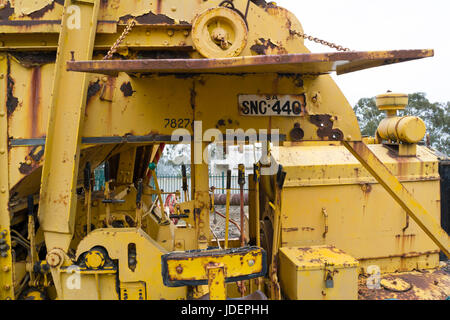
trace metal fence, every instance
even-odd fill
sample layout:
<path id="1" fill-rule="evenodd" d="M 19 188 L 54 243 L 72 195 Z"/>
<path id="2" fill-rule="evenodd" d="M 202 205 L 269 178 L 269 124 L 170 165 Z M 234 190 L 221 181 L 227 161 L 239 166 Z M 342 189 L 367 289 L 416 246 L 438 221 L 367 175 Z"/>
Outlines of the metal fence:
<path id="1" fill-rule="evenodd" d="M 182 175 L 157 175 L 159 187 L 165 192 L 169 192 L 174 193 L 178 190 L 181 194 L 181 200 L 185 202 L 184 195 L 182 189 Z M 222 173 L 221 175 L 209 175 L 209 186 L 219 189 L 219 190 L 214 191 L 218 194 L 225 194 L 226 182 L 226 174 Z M 101 190 L 104 186 L 105 182 L 104 173 L 104 169 L 103 165 L 94 170 L 95 179 L 95 183 L 94 190 Z M 238 176 L 232 176 L 231 188 L 236 190 L 231 190 L 232 194 L 239 194 Z M 187 177 L 188 183 L 188 190 L 189 198 L 191 195 L 191 177 L 189 176 Z M 248 176 L 246 176 L 244 188 L 244 192 L 248 192 Z M 155 186 L 152 178 L 149 184 L 153 187 Z M 167 195 L 163 195 L 163 201 L 165 201 Z"/>
<path id="2" fill-rule="evenodd" d="M 181 193 L 181 200 L 185 201 L 183 192 L 182 191 L 182 176 L 166 175 L 157 175 L 159 188 L 165 192 L 176 192 L 178 189 Z M 226 174 L 222 172 L 222 175 L 209 175 L 209 186 L 214 187 L 221 190 L 214 191 L 218 194 L 225 194 L 227 190 L 223 190 L 226 188 Z M 232 194 L 239 194 L 238 176 L 232 176 L 231 188 L 236 190 L 231 190 Z M 188 193 L 190 198 L 191 192 L 191 177 L 189 176 L 187 177 L 188 183 Z M 244 188 L 244 192 L 248 192 L 248 176 L 246 176 Z M 152 180 L 150 185 L 154 186 Z M 164 202 L 166 197 L 163 197 Z"/>

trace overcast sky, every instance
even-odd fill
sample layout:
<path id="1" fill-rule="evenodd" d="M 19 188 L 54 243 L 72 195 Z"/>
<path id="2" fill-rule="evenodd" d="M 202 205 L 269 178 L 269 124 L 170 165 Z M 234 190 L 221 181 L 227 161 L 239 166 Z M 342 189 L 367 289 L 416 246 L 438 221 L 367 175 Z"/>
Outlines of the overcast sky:
<path id="1" fill-rule="evenodd" d="M 450 36 L 450 1 L 446 0 L 364 0 L 277 0 L 277 4 L 293 12 L 302 23 L 305 33 L 328 41 L 337 43 L 352 50 L 361 51 L 408 49 L 435 49 L 435 57 L 362 71 L 339 76 L 332 75 L 349 101 L 353 105 L 362 97 L 372 97 L 390 90 L 394 92 L 406 93 L 425 92 L 432 102 L 443 102 L 450 101 Z M 313 52 L 328 52 L 334 50 L 305 41 L 308 48 Z"/>

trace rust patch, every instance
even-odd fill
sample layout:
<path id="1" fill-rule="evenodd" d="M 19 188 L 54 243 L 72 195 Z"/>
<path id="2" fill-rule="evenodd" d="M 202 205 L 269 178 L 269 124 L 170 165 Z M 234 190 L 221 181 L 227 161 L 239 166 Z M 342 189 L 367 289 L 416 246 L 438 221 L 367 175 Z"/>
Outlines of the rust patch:
<path id="1" fill-rule="evenodd" d="M 9 2 L 7 2 L 3 9 L 0 10 L 0 20 L 9 20 L 8 18 L 12 15 L 14 14 L 14 10 L 11 6 Z"/>
<path id="2" fill-rule="evenodd" d="M 125 82 L 121 85 L 120 89 L 125 97 L 129 97 L 132 96 L 134 92 L 132 87 L 131 82 Z"/>
<path id="3" fill-rule="evenodd" d="M 317 133 L 318 137 L 322 139 L 322 140 L 341 141 L 344 139 L 344 135 L 342 131 L 338 129 L 333 129 L 334 122 L 331 120 L 333 119 L 331 115 L 310 115 L 310 122 L 318 127 Z"/>
<path id="4" fill-rule="evenodd" d="M 384 300 L 388 299 L 407 300 L 421 300 L 425 299 L 444 300 L 448 297 L 447 288 L 450 281 L 448 274 L 441 270 L 430 272 L 423 272 L 399 273 L 382 276 L 382 279 L 393 280 L 400 279 L 410 284 L 412 288 L 404 292 L 396 292 L 383 288 L 379 290 L 372 290 L 367 288 L 366 283 L 367 276 L 361 276 L 359 280 L 359 299 L 366 300 Z"/>
<path id="5" fill-rule="evenodd" d="M 40 167 L 40 161 L 41 161 L 45 151 L 44 146 L 36 146 L 31 148 L 31 150 L 25 159 L 25 162 L 21 162 L 19 168 L 19 172 L 22 174 L 27 175 L 31 174 L 34 170 Z"/>
<path id="6" fill-rule="evenodd" d="M 190 103 L 192 110 L 195 110 L 195 102 L 197 94 L 196 91 L 196 86 L 195 82 L 193 82 L 193 86 L 190 90 Z"/>
<path id="7" fill-rule="evenodd" d="M 296 87 L 303 88 L 304 84 L 304 82 L 301 74 L 294 74 L 288 73 L 290 74 L 279 74 L 278 76 L 281 78 L 285 77 L 288 78 L 292 79 L 293 82 Z M 304 93 L 303 95 L 305 98 L 305 107 L 306 105 L 306 97 Z"/>
<path id="8" fill-rule="evenodd" d="M 46 64 L 53 63 L 56 61 L 56 52 L 16 52 L 12 54 L 17 61 L 23 66 L 27 68 L 30 68 L 39 67 Z"/>
<path id="9" fill-rule="evenodd" d="M 161 24 L 172 25 L 176 24 L 174 19 L 171 18 L 166 15 L 158 13 L 156 14 L 152 12 L 147 13 L 140 16 L 134 17 L 131 15 L 126 15 L 119 18 L 119 23 L 124 24 L 128 23 L 129 20 L 134 18 L 137 22 L 137 23 L 145 25 L 147 24 L 151 25 L 152 24 Z M 189 23 L 185 21 L 180 21 L 179 24 L 185 25 L 189 25 Z"/>
<path id="10" fill-rule="evenodd" d="M 276 8 L 277 6 L 271 2 L 269 3 L 268 3 L 264 0 L 251 0 L 251 2 L 260 7 L 265 9 L 270 8 Z"/>
<path id="11" fill-rule="evenodd" d="M 298 228 L 294 227 L 295 228 L 283 228 L 282 231 L 285 232 L 294 232 L 298 231 Z"/>
<path id="12" fill-rule="evenodd" d="M 100 90 L 101 88 L 100 81 L 99 79 L 95 82 L 90 82 L 88 89 L 87 96 L 86 104 L 90 104 L 89 103 L 93 96 L 95 96 Z"/>
<path id="13" fill-rule="evenodd" d="M 55 6 L 55 2 L 51 2 L 53 3 L 49 4 L 41 9 L 40 9 L 29 14 L 27 15 L 31 18 L 34 19 L 38 19 L 43 17 L 48 11 L 52 11 L 53 10 Z"/>
<path id="14" fill-rule="evenodd" d="M 302 227 L 302 231 L 309 232 L 311 232 L 315 230 L 315 228 L 309 227 Z"/>
<path id="15" fill-rule="evenodd" d="M 161 14 L 162 0 L 157 0 L 157 4 L 156 9 L 157 14 Z"/>
<path id="16" fill-rule="evenodd" d="M 370 194 L 372 190 L 372 185 L 368 183 L 364 184 L 362 184 L 361 187 L 362 192 L 366 195 Z"/>
<path id="17" fill-rule="evenodd" d="M 287 52 L 285 48 L 274 43 L 269 39 L 260 38 L 259 41 L 260 43 L 254 45 L 250 47 L 251 51 L 252 51 L 259 55 L 265 55 L 275 53 L 282 54 L 286 54 Z"/>
<path id="18" fill-rule="evenodd" d="M 7 99 L 6 103 L 7 109 L 7 113 L 8 117 L 14 112 L 18 105 L 18 98 L 14 96 L 14 88 L 15 82 L 13 78 L 11 76 L 11 62 L 9 56 L 7 59 Z"/>

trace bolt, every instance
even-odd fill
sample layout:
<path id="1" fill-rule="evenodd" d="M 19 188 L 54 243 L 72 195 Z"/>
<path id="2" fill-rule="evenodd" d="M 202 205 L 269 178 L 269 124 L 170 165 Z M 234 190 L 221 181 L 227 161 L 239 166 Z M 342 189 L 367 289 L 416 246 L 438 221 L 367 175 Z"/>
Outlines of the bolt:
<path id="1" fill-rule="evenodd" d="M 1 111 L 0 113 L 0 117 L 4 117 L 5 116 L 5 112 Z"/>
<path id="2" fill-rule="evenodd" d="M 3 288 L 4 288 L 5 292 L 6 291 L 10 290 L 11 286 L 9 284 L 5 284 Z"/>
<path id="3" fill-rule="evenodd" d="M 3 187 L 2 189 L 1 187 L 1 191 L 0 189 L 1 193 L 6 193 L 6 189 Z"/>
<path id="4" fill-rule="evenodd" d="M 190 34 L 188 30 L 184 31 L 183 33 L 185 37 L 189 36 L 189 34 Z"/>
<path id="5" fill-rule="evenodd" d="M 4 272 L 9 272 L 10 271 L 10 267 L 8 266 L 4 266 L 3 269 Z"/>
<path id="6" fill-rule="evenodd" d="M 46 260 L 49 266 L 50 265 L 52 267 L 57 267 L 62 261 L 62 257 L 56 252 L 51 252 L 47 254 Z"/>
<path id="7" fill-rule="evenodd" d="M 5 154 L 6 150 L 5 152 L 5 149 L 0 149 L 0 154 Z"/>
<path id="8" fill-rule="evenodd" d="M 171 37 L 174 35 L 174 31 L 172 30 L 168 30 L 167 34 Z"/>
<path id="9" fill-rule="evenodd" d="M 183 271 L 182 265 L 181 267 L 180 265 L 176 267 L 176 272 L 179 274 L 181 274 Z"/>
<path id="10" fill-rule="evenodd" d="M 248 265 L 251 267 L 255 264 L 255 260 L 252 259 L 248 261 Z"/>
<path id="11" fill-rule="evenodd" d="M 0 74 L 0 79 L 4 79 L 4 74 Z"/>

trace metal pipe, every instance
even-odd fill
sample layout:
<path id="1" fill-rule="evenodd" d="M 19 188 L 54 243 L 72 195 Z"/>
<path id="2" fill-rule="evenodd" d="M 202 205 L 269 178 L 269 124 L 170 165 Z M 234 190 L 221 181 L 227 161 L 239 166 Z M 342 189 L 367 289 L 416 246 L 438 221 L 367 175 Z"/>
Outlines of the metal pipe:
<path id="1" fill-rule="evenodd" d="M 244 212 L 244 190 L 243 190 L 245 183 L 245 165 L 243 164 L 239 164 L 238 169 L 238 183 L 240 187 L 240 214 L 241 234 L 240 238 L 241 244 L 243 248 L 245 245 L 245 234 L 244 221 L 245 217 Z"/>
<path id="2" fill-rule="evenodd" d="M 231 181 L 231 170 L 227 170 L 227 185 L 226 196 L 227 194 L 226 203 L 226 213 L 225 232 L 225 239 L 224 248 L 227 249 L 228 249 L 229 228 L 230 214 L 229 209 L 230 211 L 230 207 Z"/>

